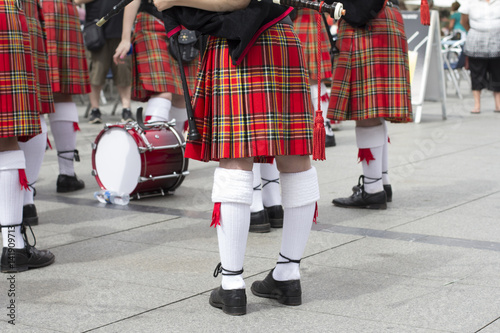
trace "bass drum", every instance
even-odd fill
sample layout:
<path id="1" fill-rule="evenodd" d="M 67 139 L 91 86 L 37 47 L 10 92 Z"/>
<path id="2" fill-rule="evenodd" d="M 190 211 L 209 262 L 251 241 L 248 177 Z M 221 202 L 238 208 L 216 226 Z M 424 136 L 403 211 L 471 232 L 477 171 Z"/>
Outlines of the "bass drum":
<path id="1" fill-rule="evenodd" d="M 184 158 L 185 143 L 183 138 L 169 123 L 153 123 L 147 130 L 143 129 L 135 122 L 130 122 L 123 124 L 107 125 L 98 135 L 93 146 L 92 161 L 93 173 L 99 186 L 104 189 L 121 193 L 127 193 L 132 197 L 138 199 L 149 196 L 162 195 L 173 191 L 180 186 L 188 172 L 188 159 Z"/>

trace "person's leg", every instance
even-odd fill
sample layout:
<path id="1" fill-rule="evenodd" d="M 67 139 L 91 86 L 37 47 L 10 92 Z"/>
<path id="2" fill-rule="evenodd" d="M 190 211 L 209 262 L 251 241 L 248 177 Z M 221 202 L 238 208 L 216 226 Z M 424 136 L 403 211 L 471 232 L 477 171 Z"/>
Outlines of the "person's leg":
<path id="1" fill-rule="evenodd" d="M 384 191 L 386 192 L 387 198 L 387 202 L 392 202 L 392 188 L 388 171 L 389 167 L 388 166 L 388 146 L 390 142 L 388 134 L 388 128 L 386 120 L 382 119 L 382 123 L 384 127 L 384 134 L 385 138 L 383 146 L 382 157 L 382 179 Z"/>
<path id="2" fill-rule="evenodd" d="M 337 206 L 342 207 L 382 209 L 386 209 L 387 205 L 387 198 L 383 187 L 382 176 L 382 166 L 383 146 L 387 139 L 384 127 L 379 118 L 374 118 L 356 122 L 356 141 L 359 149 L 358 156 L 362 165 L 363 173 L 358 184 L 354 189 L 354 193 L 350 197 L 333 199 L 332 203 Z"/>
<path id="3" fill-rule="evenodd" d="M 236 315 L 246 314 L 246 304 L 245 283 L 242 276 L 244 259 L 250 221 L 250 208 L 253 193 L 252 184 L 253 177 L 252 168 L 252 159 L 220 160 L 220 167 L 215 170 L 212 197 L 214 204 L 214 209 L 212 225 L 216 227 L 221 261 L 217 267 L 214 275 L 222 274 L 221 286 L 213 291 L 210 297 L 210 304 L 215 307 L 220 308 L 227 314 Z"/>
<path id="4" fill-rule="evenodd" d="M 175 119 L 176 123 L 175 128 L 180 134 L 184 133 L 187 129 L 187 124 L 188 118 L 185 100 L 184 97 L 185 96 L 174 94 L 172 98 L 171 119 Z"/>
<path id="5" fill-rule="evenodd" d="M 481 107 L 481 90 L 472 90 L 473 97 L 474 101 L 474 107 L 472 111 L 470 112 L 475 113 L 480 113 Z"/>
<path id="6" fill-rule="evenodd" d="M 500 112 L 500 92 L 494 92 L 495 108 L 495 112 Z"/>
<path id="7" fill-rule="evenodd" d="M 261 163 L 260 172 L 262 187 L 262 201 L 268 216 L 271 227 L 276 228 L 281 228 L 283 225 L 283 211 L 281 197 L 281 192 L 279 176 L 279 172 L 277 168 L 276 161 L 271 164 L 269 163 Z"/>
<path id="8" fill-rule="evenodd" d="M 24 153 L 20 150 L 5 150 L 13 147 L 14 143 L 10 140 L 0 139 L 0 226 L 2 230 L 3 248 L 0 262 L 1 272 L 6 273 L 11 273 L 24 271 L 31 268 L 37 268 L 49 265 L 54 262 L 54 255 L 50 252 L 46 250 L 38 250 L 27 243 L 24 238 L 25 230 L 22 224 L 23 194 L 23 190 L 27 187 L 27 181 L 24 170 L 25 168 L 25 162 Z"/>
<path id="9" fill-rule="evenodd" d="M 319 185 L 315 168 L 311 166 L 309 156 L 281 156 L 276 158 L 280 175 L 282 194 L 282 201 L 284 212 L 283 230 L 281 247 L 276 266 L 263 281 L 257 281 L 252 284 L 252 292 L 257 296 L 277 299 L 281 303 L 287 305 L 301 305 L 301 292 L 299 264 L 305 249 L 317 207 L 316 203 L 319 198 Z"/>
<path id="10" fill-rule="evenodd" d="M 487 66 L 488 68 L 487 60 L 479 58 L 469 57 L 469 66 L 471 74 L 471 80 L 472 90 L 474 101 L 474 105 L 473 109 L 470 113 L 480 113 L 481 109 L 481 90 L 487 88 L 488 84 L 487 75 Z"/>
<path id="11" fill-rule="evenodd" d="M 261 163 L 254 163 L 252 171 L 253 173 L 253 196 L 252 203 L 250 207 L 251 216 L 250 221 L 250 226 L 249 231 L 262 233 L 270 231 L 270 225 L 268 217 L 263 204 L 263 194 L 261 180 Z"/>
<path id="12" fill-rule="evenodd" d="M 154 122 L 158 121 L 163 122 L 168 122 L 170 119 L 170 111 L 172 104 L 172 94 L 167 92 L 163 93 L 157 94 L 151 96 L 151 97 L 148 101 L 147 106 L 145 112 L 145 120 L 149 122 Z"/>
<path id="13" fill-rule="evenodd" d="M 135 121 L 131 109 L 131 98 L 132 76 L 132 58 L 130 55 L 124 58 L 122 62 L 116 63 L 113 60 L 113 55 L 120 42 L 120 39 L 110 39 L 107 46 L 108 47 L 106 56 L 110 63 L 111 70 L 113 75 L 113 81 L 118 91 L 122 106 L 122 115 L 121 122 Z"/>
<path id="14" fill-rule="evenodd" d="M 25 191 L 24 190 L 23 211 L 23 221 L 28 223 L 30 225 L 38 225 L 38 218 L 36 208 L 34 204 L 35 184 L 38 179 L 39 173 L 42 165 L 47 143 L 47 127 L 44 116 L 40 115 L 40 122 L 42 131 L 43 132 L 26 142 L 20 142 L 19 146 L 24 153 L 26 166 L 26 176 L 30 189 Z"/>
<path id="15" fill-rule="evenodd" d="M 495 104 L 495 108 L 494 111 L 496 112 L 500 112 L 500 57 L 495 58 L 489 59 L 489 64 L 488 71 L 490 72 L 491 82 L 490 88 L 493 92 Z"/>
<path id="16" fill-rule="evenodd" d="M 54 140 L 58 156 L 59 174 L 57 181 L 57 192 L 64 193 L 83 189 L 85 186 L 84 182 L 76 176 L 74 169 L 74 161 L 80 161 L 78 150 L 76 150 L 76 136 L 79 129 L 78 122 L 78 112 L 75 102 L 55 102 L 55 113 L 49 115 L 49 119 L 51 130 Z"/>

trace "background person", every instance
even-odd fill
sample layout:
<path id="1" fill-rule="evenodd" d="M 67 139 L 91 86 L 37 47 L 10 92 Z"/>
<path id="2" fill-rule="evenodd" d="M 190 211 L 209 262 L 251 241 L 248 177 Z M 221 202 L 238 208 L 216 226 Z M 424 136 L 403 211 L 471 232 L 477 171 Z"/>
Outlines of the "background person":
<path id="1" fill-rule="evenodd" d="M 89 118 L 89 123 L 96 124 L 102 122 L 102 114 L 99 108 L 99 103 L 101 91 L 110 69 L 113 76 L 113 81 L 117 88 L 121 100 L 122 108 L 122 122 L 133 121 L 134 119 L 130 108 L 131 104 L 131 85 L 132 81 L 131 68 L 131 57 L 126 57 L 119 64 L 115 64 L 113 60 L 113 56 L 116 49 L 121 40 L 123 17 L 123 12 L 114 16 L 102 27 L 106 43 L 102 48 L 96 51 L 90 51 L 90 75 L 91 91 L 90 96 L 91 110 Z M 86 16 L 86 24 L 99 20 L 121 1 L 119 0 L 75 0 L 76 5 L 85 4 Z"/>
<path id="2" fill-rule="evenodd" d="M 461 19 L 461 23 L 467 31 L 467 38 L 464 51 L 469 60 L 469 67 L 471 75 L 472 89 L 474 100 L 474 107 L 470 113 L 477 114 L 481 113 L 481 90 L 486 89 L 493 91 L 495 103 L 495 112 L 500 112 L 500 8 L 500 1 L 496 0 L 471 0 L 463 3 L 459 10 L 462 14 Z"/>

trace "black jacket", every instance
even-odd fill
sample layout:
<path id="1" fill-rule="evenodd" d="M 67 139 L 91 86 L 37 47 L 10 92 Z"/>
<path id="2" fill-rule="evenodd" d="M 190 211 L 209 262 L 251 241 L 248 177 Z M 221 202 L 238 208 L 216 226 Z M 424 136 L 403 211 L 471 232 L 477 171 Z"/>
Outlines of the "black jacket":
<path id="1" fill-rule="evenodd" d="M 227 39 L 230 55 L 235 66 L 240 63 L 252 45 L 265 30 L 285 18 L 293 8 L 273 4 L 271 0 L 251 0 L 250 4 L 244 9 L 231 12 L 212 12 L 193 8 L 177 6 L 164 11 L 163 16 L 166 30 L 169 37 L 180 31 L 182 26 L 190 30 L 195 30 L 202 34 L 223 38 Z"/>

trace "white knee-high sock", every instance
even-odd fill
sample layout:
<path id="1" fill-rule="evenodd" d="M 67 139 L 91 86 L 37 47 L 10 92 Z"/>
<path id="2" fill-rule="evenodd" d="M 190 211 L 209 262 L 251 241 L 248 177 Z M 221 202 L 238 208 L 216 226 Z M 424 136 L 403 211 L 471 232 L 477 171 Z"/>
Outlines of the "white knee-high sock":
<path id="1" fill-rule="evenodd" d="M 40 119 L 42 133 L 25 142 L 19 142 L 19 145 L 25 156 L 26 168 L 26 174 L 28 183 L 31 188 L 28 190 L 23 191 L 24 195 L 24 200 L 23 198 L 24 205 L 33 204 L 34 202 L 34 188 L 40 172 L 46 150 L 47 142 L 47 127 L 44 116 L 41 114 Z"/>
<path id="2" fill-rule="evenodd" d="M 296 280 L 300 278 L 299 263 L 287 262 L 286 258 L 293 260 L 299 260 L 302 258 L 309 236 L 314 217 L 317 200 L 320 198 L 318 181 L 316 169 L 313 167 L 307 171 L 296 173 L 280 173 L 284 214 L 282 241 L 278 262 L 285 262 L 281 264 L 277 264 L 273 272 L 273 278 L 278 281 Z"/>
<path id="3" fill-rule="evenodd" d="M 382 154 L 385 137 L 384 129 L 383 125 L 376 125 L 378 126 L 366 127 L 355 127 L 357 145 L 360 150 L 368 149 L 375 160 L 367 160 L 365 159 L 361 160 L 363 171 L 363 175 L 365 176 L 364 183 L 364 190 L 368 193 L 374 193 L 383 191 L 382 174 Z"/>
<path id="4" fill-rule="evenodd" d="M 171 102 L 169 99 L 158 97 L 154 97 L 149 99 L 145 112 L 146 117 L 150 116 L 150 122 L 159 121 L 168 122 L 170 119 Z"/>
<path id="5" fill-rule="evenodd" d="M 389 141 L 388 130 L 387 121 L 382 119 L 382 123 L 384 127 L 385 140 L 384 141 L 382 156 L 382 176 L 383 184 L 385 185 L 390 184 L 390 179 L 388 173 L 388 147 Z"/>
<path id="6" fill-rule="evenodd" d="M 261 180 L 261 164 L 259 163 L 254 163 L 252 171 L 253 173 L 253 196 L 252 203 L 250 207 L 250 212 L 258 212 L 263 210 L 264 208 L 263 204 Z"/>
<path id="7" fill-rule="evenodd" d="M 182 134 L 184 131 L 185 126 L 185 122 L 188 120 L 186 108 L 180 108 L 173 106 L 171 108 L 171 118 L 176 120 L 176 124 L 175 127 L 178 132 L 178 133 Z"/>
<path id="8" fill-rule="evenodd" d="M 50 126 L 58 155 L 59 173 L 64 175 L 73 176 L 75 175 L 74 168 L 74 163 L 76 144 L 76 132 L 75 123 L 78 124 L 78 111 L 75 103 L 69 102 L 63 103 L 55 103 L 55 113 L 49 115 Z"/>
<path id="9" fill-rule="evenodd" d="M 5 228 L 5 226 L 20 225 L 22 221 L 23 201 L 23 190 L 20 183 L 19 176 L 19 169 L 25 169 L 25 159 L 23 151 L 19 150 L 15 151 L 10 151 L 0 152 L 0 224 L 2 228 L 3 247 L 25 248 L 20 226 Z"/>
<path id="10" fill-rule="evenodd" d="M 216 226 L 218 238 L 220 257 L 223 270 L 221 285 L 223 289 L 238 289 L 245 288 L 245 283 L 241 274 L 231 275 L 226 275 L 228 274 L 242 270 L 243 266 L 246 246 L 249 231 L 250 219 L 250 207 L 252 200 L 253 190 L 252 186 L 253 172 L 247 171 L 230 169 L 216 168 L 214 175 L 214 183 L 212 195 L 212 201 L 215 203 L 220 203 L 220 225 Z"/>
<path id="11" fill-rule="evenodd" d="M 276 165 L 276 160 L 272 164 L 266 163 L 260 164 L 260 175 L 262 186 L 262 199 L 264 207 L 270 207 L 274 206 L 281 205 L 281 190 L 279 176 L 280 175 Z"/>

